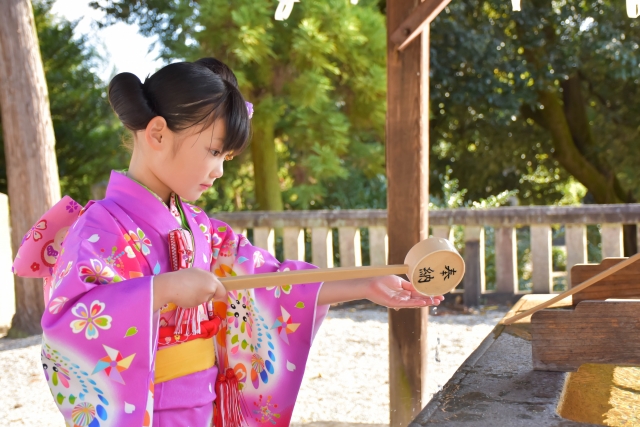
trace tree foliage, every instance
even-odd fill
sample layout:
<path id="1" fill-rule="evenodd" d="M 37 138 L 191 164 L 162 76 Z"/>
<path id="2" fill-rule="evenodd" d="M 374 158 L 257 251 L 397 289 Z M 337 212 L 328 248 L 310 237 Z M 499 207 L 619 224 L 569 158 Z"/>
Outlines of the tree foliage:
<path id="1" fill-rule="evenodd" d="M 111 169 L 126 167 L 128 155 L 121 147 L 121 132 L 119 123 L 110 108 L 106 99 L 106 85 L 96 74 L 95 70 L 100 64 L 101 59 L 89 44 L 85 36 L 74 35 L 75 24 L 54 16 L 50 12 L 53 0 L 33 1 L 34 15 L 49 94 L 50 106 L 56 140 L 56 149 L 62 194 L 68 194 L 83 203 L 91 198 L 91 186 L 99 181 L 107 179 Z M 0 192 L 7 193 L 6 172 L 3 146 L 0 152 Z M 0 143 L 2 143 L 2 135 L 0 131 Z"/>
<path id="2" fill-rule="evenodd" d="M 285 207 L 307 209 L 347 201 L 353 206 L 365 206 L 370 195 L 375 199 L 384 199 L 384 141 L 386 81 L 386 33 L 383 16 L 374 1 L 366 0 L 355 6 L 344 0 L 328 0 L 297 3 L 291 16 L 286 22 L 274 21 L 273 14 L 278 2 L 271 0 L 238 0 L 231 3 L 221 0 L 203 0 L 196 2 L 185 0 L 103 0 L 92 3 L 107 12 L 113 21 L 120 20 L 139 24 L 142 34 L 158 36 L 161 46 L 161 55 L 167 61 L 214 56 L 226 62 L 236 72 L 243 94 L 255 104 L 253 149 L 230 168 L 231 182 L 211 195 L 210 204 L 218 208 L 236 209 L 255 208 L 278 208 L 274 197 L 284 202 Z M 352 191 L 356 182 L 362 191 Z M 252 159 L 251 168 L 244 164 Z"/>
<path id="3" fill-rule="evenodd" d="M 548 204 L 559 200 L 574 201 L 581 199 L 571 176 L 589 191 L 588 200 L 599 203 L 614 203 L 638 200 L 640 175 L 634 165 L 640 157 L 639 123 L 637 119 L 640 108 L 640 65 L 638 59 L 639 22 L 626 17 L 623 3 L 605 0 L 544 2 L 537 0 L 523 4 L 523 12 L 513 12 L 509 2 L 494 0 L 473 0 L 466 2 L 454 2 L 432 23 L 432 127 L 433 163 L 440 172 L 448 167 L 473 199 L 517 187 L 522 203 Z M 574 189 L 572 197 L 567 198 L 567 184 Z"/>
<path id="4" fill-rule="evenodd" d="M 442 179 L 446 176 L 458 180 L 467 200 L 480 200 L 505 191 L 517 190 L 520 204 L 576 203 L 583 200 L 600 203 L 632 202 L 640 197 L 640 174 L 634 165 L 640 157 L 638 117 L 639 107 L 638 21 L 627 19 L 623 4 L 607 0 L 558 1 L 551 3 L 535 0 L 524 5 L 522 12 L 512 12 L 510 3 L 500 0 L 474 0 L 452 3 L 431 25 L 431 193 L 443 196 Z M 353 8 L 346 0 L 329 0 L 299 3 L 286 23 L 272 20 L 276 4 L 270 0 L 227 2 L 220 0 L 99 0 L 93 4 L 105 10 L 112 19 L 138 23 L 144 34 L 158 36 L 165 60 L 213 55 L 227 61 L 238 73 L 244 93 L 257 103 L 254 146 L 263 146 L 271 140 L 278 159 L 278 185 L 289 208 L 382 206 L 387 185 L 382 175 L 384 112 L 385 2 L 364 2 Z M 213 203 L 235 209 L 261 206 L 249 193 L 263 191 L 255 150 L 252 168 L 243 163 L 234 166 L 232 184 L 211 195 Z"/>

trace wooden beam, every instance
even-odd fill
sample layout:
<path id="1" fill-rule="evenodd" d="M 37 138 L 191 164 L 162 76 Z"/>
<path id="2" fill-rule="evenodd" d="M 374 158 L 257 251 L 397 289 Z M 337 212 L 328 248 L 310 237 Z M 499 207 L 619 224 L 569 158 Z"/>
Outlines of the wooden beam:
<path id="1" fill-rule="evenodd" d="M 575 306 L 583 301 L 590 300 L 604 300 L 610 298 L 640 298 L 640 262 L 635 262 L 629 266 L 603 279 L 597 283 L 573 295 L 573 305 Z M 599 264 L 593 264 L 575 265 L 571 271 L 571 281 L 572 285 L 578 285 L 596 275 L 625 260 L 627 258 L 609 258 L 604 260 Z"/>
<path id="2" fill-rule="evenodd" d="M 624 256 L 623 250 L 624 246 L 623 239 L 623 226 L 619 223 L 610 223 L 606 224 L 602 224 L 601 230 L 602 246 L 602 258 L 615 258 Z"/>
<path id="3" fill-rule="evenodd" d="M 482 293 L 486 290 L 485 281 L 485 254 L 484 227 L 465 227 L 465 246 L 464 257 L 466 269 L 463 281 L 464 291 L 463 300 L 465 307 L 476 307 L 480 305 L 480 300 Z"/>
<path id="4" fill-rule="evenodd" d="M 419 4 L 403 22 L 396 29 L 391 36 L 391 41 L 397 46 L 399 51 L 403 51 L 417 36 L 421 34 L 424 29 L 428 27 L 432 20 L 449 4 L 450 0 L 425 0 Z"/>
<path id="5" fill-rule="evenodd" d="M 462 225 L 469 226 L 473 225 L 498 227 L 543 224 L 551 225 L 556 224 L 592 224 L 615 223 L 630 224 L 637 223 L 640 216 L 640 204 L 619 204 L 615 205 L 556 206 L 513 206 L 474 210 L 463 208 L 438 210 L 430 212 L 430 225 Z"/>
<path id="6" fill-rule="evenodd" d="M 496 292 L 505 295 L 513 295 L 518 293 L 517 250 L 516 228 L 512 227 L 499 227 L 495 229 L 495 258 L 496 280 Z"/>
<path id="7" fill-rule="evenodd" d="M 640 204 L 618 204 L 614 205 L 553 206 L 529 206 L 503 207 L 483 209 L 443 209 L 429 212 L 429 223 L 431 227 L 459 225 L 468 226 L 513 227 L 537 224 L 575 224 L 579 225 L 613 223 L 636 224 L 640 215 Z M 246 228 L 264 227 L 277 228 L 296 226 L 303 228 L 325 227 L 334 228 L 349 226 L 362 228 L 387 225 L 387 211 L 381 209 L 346 210 L 277 211 L 210 212 L 210 216 L 225 222 Z M 640 243 L 640 230 L 638 239 Z"/>
<path id="8" fill-rule="evenodd" d="M 561 371 L 565 372 L 576 371 L 582 364 L 610 364 L 630 366 L 640 366 L 640 341 L 632 338 L 637 336 L 640 319 L 640 300 L 632 300 L 626 301 L 615 300 L 611 301 L 585 301 L 578 304 L 574 310 L 543 310 L 533 314 L 531 321 L 533 370 Z"/>
<path id="9" fill-rule="evenodd" d="M 545 294 L 549 293 L 553 293 L 553 286 L 551 274 L 552 272 L 552 235 L 550 226 L 546 225 L 531 225 L 531 246 L 532 278 L 532 292 Z"/>
<path id="10" fill-rule="evenodd" d="M 565 238 L 567 254 L 567 261 L 566 268 L 568 275 L 568 286 L 571 287 L 573 283 L 578 284 L 581 282 L 573 282 L 572 274 L 572 269 L 575 265 L 587 263 L 587 229 L 585 224 L 565 224 Z"/>
<path id="11" fill-rule="evenodd" d="M 386 154 L 388 185 L 388 215 L 389 263 L 403 263 L 405 256 L 413 245 L 428 237 L 429 229 L 428 222 L 429 130 L 429 31 L 428 25 L 421 34 L 420 39 L 408 46 L 404 52 L 398 52 L 390 39 L 387 43 L 387 79 L 388 83 L 387 102 Z M 426 402 L 427 346 L 428 309 L 407 309 L 399 311 L 389 310 L 389 379 L 390 401 L 390 427 L 405 427 L 416 417 Z M 415 0 L 394 0 L 387 3 L 387 23 L 388 35 L 403 22 L 415 7 Z"/>

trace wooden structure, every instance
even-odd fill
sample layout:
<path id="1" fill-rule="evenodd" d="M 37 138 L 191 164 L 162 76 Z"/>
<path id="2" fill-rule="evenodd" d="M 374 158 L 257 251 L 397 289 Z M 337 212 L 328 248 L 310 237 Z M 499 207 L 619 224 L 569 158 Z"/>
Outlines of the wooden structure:
<path id="1" fill-rule="evenodd" d="M 421 3 L 414 0 L 392 0 L 387 3 L 387 86 L 386 158 L 388 183 L 387 200 L 388 212 L 389 264 L 401 263 L 410 248 L 429 234 L 428 215 L 429 189 L 429 25 L 442 4 L 446 5 L 449 0 L 426 0 Z M 426 395 L 427 329 L 427 309 L 389 311 L 389 359 L 390 427 L 407 426 L 427 402 L 422 397 Z M 392 38 L 397 30 L 400 37 Z"/>
<path id="2" fill-rule="evenodd" d="M 516 227 L 531 227 L 532 238 L 533 278 L 533 292 L 550 294 L 554 278 L 567 272 L 551 272 L 551 226 L 565 225 L 565 240 L 568 262 L 567 268 L 587 261 L 586 225 L 601 225 L 601 237 L 605 256 L 618 256 L 622 254 L 622 225 L 640 223 L 640 204 L 621 205 L 594 205 L 575 207 L 556 207 L 542 206 L 497 208 L 481 210 L 452 209 L 432 211 L 414 223 L 402 218 L 394 221 L 405 221 L 423 234 L 430 228 L 434 236 L 452 239 L 453 225 L 463 226 L 465 237 L 465 262 L 467 266 L 463 291 L 466 302 L 471 305 L 479 303 L 480 298 L 498 300 L 515 300 L 524 293 L 518 290 L 516 242 Z M 229 223 L 235 230 L 250 230 L 254 243 L 276 253 L 274 228 L 284 228 L 283 250 L 286 256 L 302 260 L 307 259 L 322 267 L 332 266 L 334 257 L 334 231 L 338 236 L 339 261 L 341 266 L 361 266 L 363 255 L 361 230 L 367 229 L 370 265 L 382 265 L 391 262 L 387 238 L 393 236 L 392 210 L 388 219 L 386 210 L 341 210 L 337 211 L 307 211 L 212 213 L 215 217 Z M 419 355 L 426 330 L 426 313 L 406 310 L 390 314 L 397 327 L 396 331 L 391 330 L 392 346 L 390 350 L 391 375 L 398 375 L 391 383 L 392 412 L 402 405 L 397 400 L 408 402 L 403 408 L 408 418 L 418 407 L 417 391 L 422 385 L 425 362 Z M 487 291 L 485 285 L 484 230 L 487 226 L 495 230 L 495 242 L 497 287 L 496 291 Z M 407 334 L 414 336 L 420 331 L 420 341 L 414 338 L 411 344 L 403 344 L 397 337 L 404 324 Z M 305 253 L 305 234 L 311 241 L 311 254 Z M 406 387 L 405 395 L 393 386 L 403 381 L 403 374 L 407 379 L 399 386 Z M 583 280 L 576 276 L 570 280 L 575 284 Z M 399 426 L 406 421 L 393 418 Z M 399 259 L 405 256 L 396 248 Z M 398 230 L 408 230 L 404 224 Z M 412 335 L 412 327 L 418 328 Z M 583 266 L 593 270 L 594 266 Z"/>
<path id="3" fill-rule="evenodd" d="M 572 310 L 542 310 L 531 316 L 532 352 L 534 370 L 571 372 L 577 371 L 580 366 L 586 364 L 607 364 L 627 366 L 640 366 L 640 341 L 634 338 L 640 333 L 640 300 L 623 301 L 619 300 L 607 301 L 583 301 Z"/>
<path id="4" fill-rule="evenodd" d="M 547 235 L 553 225 L 565 227 L 565 239 L 556 242 L 546 239 L 544 244 L 531 245 L 532 259 L 551 259 L 552 245 L 558 246 L 567 253 L 567 271 L 574 265 L 587 262 L 586 225 L 600 225 L 600 236 L 605 256 L 620 256 L 622 251 L 621 235 L 623 224 L 639 223 L 640 219 L 640 204 L 622 205 L 593 205 L 574 207 L 554 207 L 542 206 L 493 208 L 484 210 L 448 209 L 429 212 L 431 235 L 451 239 L 453 226 L 461 226 L 464 233 L 464 258 L 468 268 L 465 275 L 464 288 L 459 290 L 468 305 L 475 305 L 482 299 L 488 301 L 514 301 L 527 292 L 518 290 L 518 278 L 516 246 L 523 243 L 516 240 L 516 229 L 536 226 L 539 233 Z M 231 224 L 235 229 L 249 231 L 254 243 L 276 254 L 276 244 L 273 229 L 284 228 L 283 252 L 290 258 L 310 261 L 321 267 L 333 267 L 335 257 L 342 266 L 363 265 L 363 259 L 370 258 L 368 265 L 386 265 L 388 257 L 387 228 L 387 212 L 383 210 L 318 210 L 312 211 L 211 213 L 211 215 Z M 552 293 L 552 280 L 566 278 L 566 282 L 577 283 L 584 281 L 583 271 L 595 274 L 598 265 L 590 265 L 573 271 L 581 276 L 570 278 L 565 271 L 552 271 L 545 262 L 533 262 L 533 289 L 538 293 Z M 495 254 L 496 290 L 487 290 L 485 279 L 485 259 L 483 255 L 487 242 L 482 230 L 493 230 L 495 237 L 494 246 Z M 305 240 L 311 240 L 310 247 L 305 248 Z M 363 251 L 368 247 L 368 254 Z"/>
<path id="5" fill-rule="evenodd" d="M 575 371 L 583 364 L 640 365 L 640 343 L 633 338 L 640 332 L 640 262 L 635 262 L 626 268 L 573 295 L 572 309 L 556 310 L 543 310 L 531 316 L 532 352 L 534 370 Z M 571 273 L 573 283 L 578 284 L 618 263 L 623 259 L 606 259 L 599 265 L 575 265 Z M 639 298 L 625 300 L 614 298 Z"/>
<path id="6" fill-rule="evenodd" d="M 608 298 L 640 298 L 640 262 L 636 262 L 630 266 L 573 295 L 573 307 L 586 300 L 604 300 Z M 572 283 L 578 284 L 620 262 L 626 258 L 606 258 L 599 264 L 576 265 L 571 272 Z"/>

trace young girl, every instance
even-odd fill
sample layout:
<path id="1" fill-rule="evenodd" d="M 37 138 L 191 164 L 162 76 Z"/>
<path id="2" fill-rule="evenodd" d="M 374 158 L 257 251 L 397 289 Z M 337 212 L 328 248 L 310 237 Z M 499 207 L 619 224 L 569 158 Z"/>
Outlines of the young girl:
<path id="1" fill-rule="evenodd" d="M 250 104 L 245 103 L 233 74 L 222 62 L 209 58 L 193 62 L 174 63 L 161 69 L 143 83 L 131 73 L 117 74 L 109 85 L 109 101 L 125 127 L 133 133 L 133 152 L 127 172 L 112 172 L 105 199 L 89 203 L 83 210 L 67 196 L 49 211 L 25 237 L 14 265 L 16 274 L 45 278 L 46 309 L 41 322 L 44 330 L 42 353 L 43 369 L 54 398 L 68 426 L 179 426 L 206 427 L 212 425 L 289 425 L 311 344 L 331 303 L 365 298 L 388 307 L 420 307 L 439 304 L 441 298 L 421 297 L 409 282 L 393 276 L 242 291 L 227 292 L 216 277 L 315 268 L 301 261 L 278 262 L 274 257 L 185 200 L 195 200 L 223 174 L 223 163 L 244 149 L 250 136 Z"/>

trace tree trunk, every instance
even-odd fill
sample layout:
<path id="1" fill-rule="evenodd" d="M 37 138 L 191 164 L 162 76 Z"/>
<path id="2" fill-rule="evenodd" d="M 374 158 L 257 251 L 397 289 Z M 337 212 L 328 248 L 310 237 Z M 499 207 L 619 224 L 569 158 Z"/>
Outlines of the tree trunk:
<path id="1" fill-rule="evenodd" d="M 614 197 L 621 202 L 627 202 L 628 196 L 617 177 L 615 173 L 615 168 L 604 158 L 599 155 L 591 130 L 591 126 L 587 114 L 587 101 L 583 95 L 583 83 L 578 73 L 574 73 L 571 77 L 562 83 L 563 91 L 563 103 L 566 119 L 573 138 L 574 143 L 579 151 L 585 159 L 591 163 L 610 183 L 614 192 Z"/>
<path id="2" fill-rule="evenodd" d="M 23 236 L 45 211 L 61 198 L 55 149 L 55 139 L 49 107 L 48 94 L 34 21 L 32 6 L 30 0 L 1 0 L 0 5 L 0 109 L 2 118 L 10 208 L 12 248 L 15 255 Z M 41 333 L 40 321 L 44 306 L 42 291 L 42 280 L 15 278 L 16 312 L 8 335 L 15 337 Z"/>
<path id="3" fill-rule="evenodd" d="M 254 117 L 253 134 L 251 149 L 253 161 L 256 201 L 260 210 L 275 211 L 283 211 L 283 204 L 278 174 L 278 164 L 274 138 L 274 131 L 276 116 L 273 111 L 274 107 L 273 97 L 269 95 L 261 100 L 257 105 Z"/>
<path id="4" fill-rule="evenodd" d="M 631 203 L 635 201 L 625 197 L 625 193 L 615 173 L 615 169 L 605 160 L 598 158 L 594 148 L 594 143 L 586 111 L 586 101 L 582 95 L 582 89 L 579 77 L 575 75 L 563 83 L 563 104 L 555 93 L 547 92 L 539 92 L 538 97 L 539 102 L 545 107 L 541 110 L 534 111 L 523 109 L 525 115 L 531 117 L 541 126 L 548 130 L 551 134 L 555 150 L 555 157 L 563 167 L 585 186 L 594 197 L 596 203 Z M 624 256 L 630 256 L 637 253 L 636 232 L 636 226 L 632 224 L 625 224 L 624 229 Z"/>
<path id="5" fill-rule="evenodd" d="M 578 149 L 574 141 L 574 137 L 561 102 L 556 94 L 548 91 L 540 91 L 537 98 L 544 108 L 538 112 L 542 116 L 544 125 L 551 135 L 555 150 L 555 157 L 563 167 L 587 188 L 593 195 L 597 203 L 621 203 L 615 194 L 613 175 L 606 176 L 597 169 Z"/>

